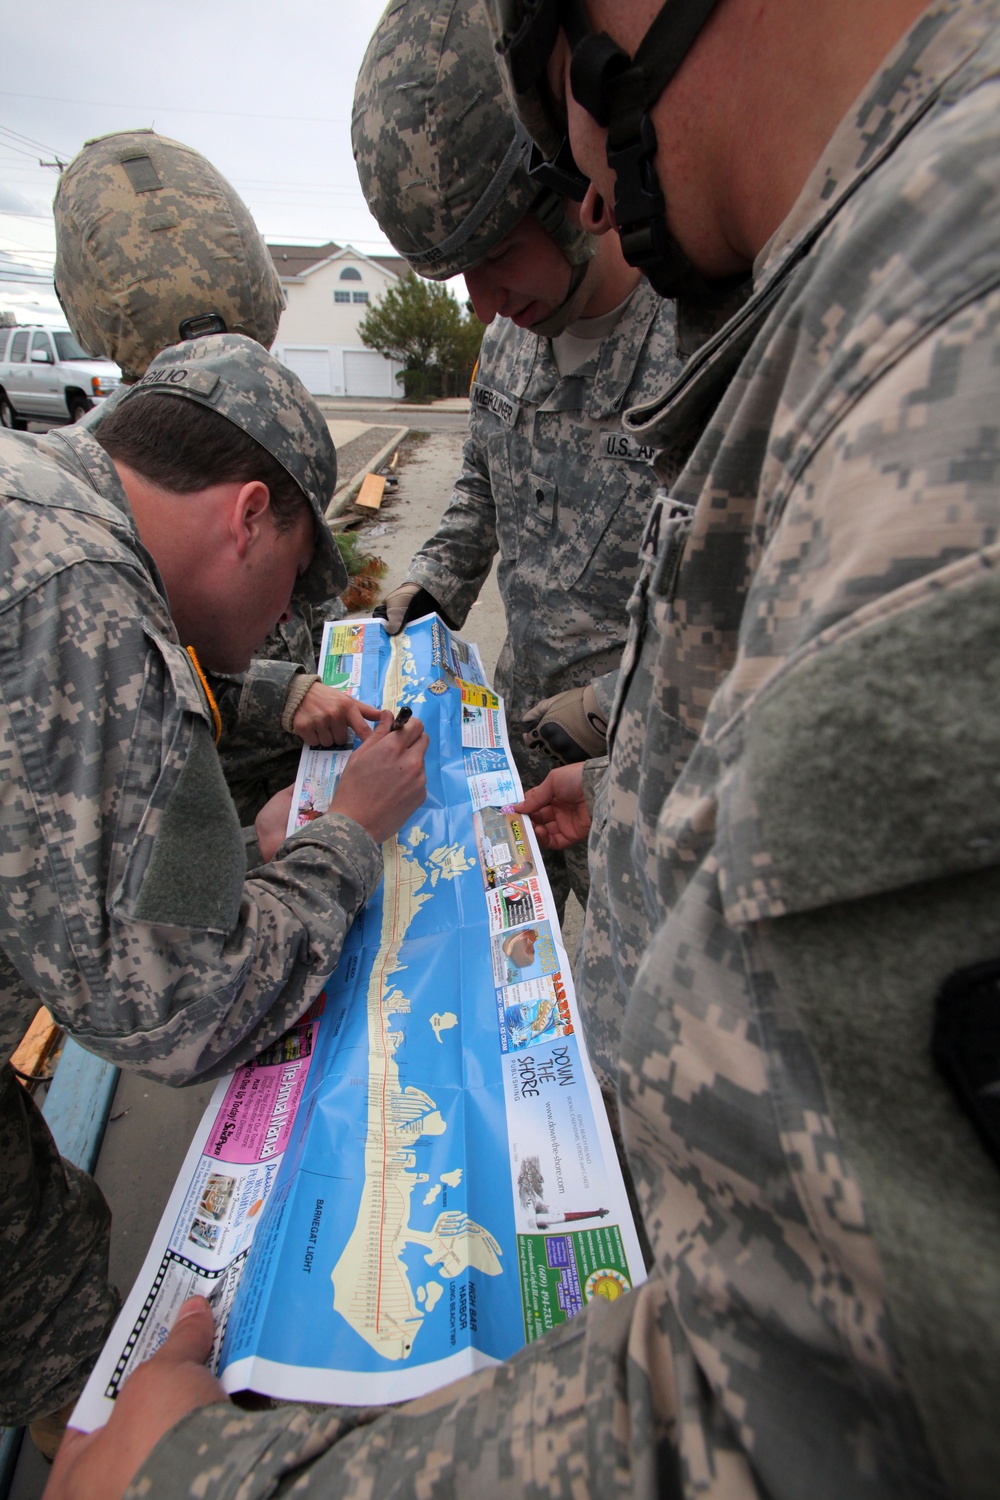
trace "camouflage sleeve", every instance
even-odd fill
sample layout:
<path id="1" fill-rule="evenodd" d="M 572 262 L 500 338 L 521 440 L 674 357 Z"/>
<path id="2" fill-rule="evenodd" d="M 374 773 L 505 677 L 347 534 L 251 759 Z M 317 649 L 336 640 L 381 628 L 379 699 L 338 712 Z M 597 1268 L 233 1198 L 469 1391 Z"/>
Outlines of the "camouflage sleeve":
<path id="1" fill-rule="evenodd" d="M 435 534 L 425 542 L 413 559 L 405 581 L 419 584 L 437 599 L 461 628 L 489 573 L 498 547 L 495 501 L 485 451 L 477 436 L 474 418 L 470 435 L 464 446 L 462 471 L 455 484 L 452 499 Z"/>
<path id="2" fill-rule="evenodd" d="M 274 861 L 247 874 L 244 840 L 212 740 L 204 698 L 187 655 L 169 633 L 159 596 L 142 596 L 142 578 L 106 564 L 84 561 L 60 571 L 3 618 L 3 656 L 19 670 L 0 674 L 0 711 L 8 716 L 5 792 L 0 817 L 0 871 L 5 891 L 0 943 L 24 981 L 84 1045 L 115 1062 L 176 1083 L 227 1071 L 278 1035 L 310 1004 L 338 959 L 346 929 L 380 877 L 380 852 L 360 826 L 340 816 L 325 816 L 285 842 Z"/>
<path id="3" fill-rule="evenodd" d="M 931 1043 L 948 986 L 954 999 L 972 974 L 1000 956 L 1000 811 L 997 803 L 1000 583 L 995 416 L 1000 388 L 997 355 L 1000 291 L 967 305 L 894 367 L 850 412 L 793 489 L 750 591 L 733 685 L 745 701 L 718 736 L 723 764 L 716 845 L 723 907 L 729 926 L 739 930 L 753 984 L 775 1014 L 789 1018 L 781 1046 L 816 1061 L 825 1089 L 793 1107 L 785 1087 L 782 1115 L 804 1161 L 824 1134 L 824 1153 L 801 1179 L 806 1214 L 822 1239 L 809 1270 L 814 1279 L 840 1229 L 828 1195 L 836 1148 L 842 1152 L 838 1193 L 857 1202 L 881 1270 L 875 1289 L 859 1274 L 860 1225 L 852 1226 L 853 1251 L 838 1250 L 838 1273 L 855 1298 L 844 1325 L 889 1326 L 895 1355 L 951 1494 L 988 1492 L 997 1464 L 995 1409 L 1000 1398 L 1000 1271 L 994 1251 L 1000 1229 L 997 1171 L 935 1063 Z M 967 1047 L 985 1047 L 985 1031 L 964 1013 Z M 765 647 L 781 661 L 755 692 Z M 712 983 L 706 959 L 691 964 L 697 982 Z M 788 613 L 780 626 L 773 618 L 778 595 Z"/>
<path id="4" fill-rule="evenodd" d="M 598 705 L 606 720 L 610 722 L 611 714 L 619 678 L 619 672 L 617 668 L 592 681 L 591 685 L 597 698 Z"/>
<path id="5" fill-rule="evenodd" d="M 17 1427 L 53 1412 L 75 1399 L 106 1338 L 120 1306 L 120 1297 L 107 1281 L 111 1212 L 91 1176 L 63 1159 L 39 1109 L 7 1063 L 0 1066 L 0 1191 L 3 1203 L 3 1240 L 0 1260 L 0 1423 Z"/>
<path id="6" fill-rule="evenodd" d="M 330 1408 L 319 1413 L 291 1405 L 260 1413 L 243 1413 L 227 1402 L 199 1409 L 164 1436 L 126 1492 L 125 1500 L 190 1500 L 210 1492 L 214 1500 L 260 1500 L 292 1493 L 332 1500 L 400 1500 L 417 1495 L 470 1496 L 486 1493 L 537 1500 L 572 1500 L 587 1496 L 631 1496 L 639 1500 L 681 1493 L 667 1434 L 680 1414 L 694 1417 L 700 1392 L 693 1364 L 676 1378 L 668 1337 L 658 1331 L 672 1322 L 661 1284 L 654 1282 L 613 1304 L 590 1303 L 588 1310 L 507 1362 L 396 1409 Z M 724 1462 L 733 1500 L 751 1500 L 756 1493 L 745 1461 Z"/>
<path id="7" fill-rule="evenodd" d="M 242 833 L 244 844 L 245 863 L 247 870 L 264 863 L 255 826 L 242 826 Z"/>
<path id="8" fill-rule="evenodd" d="M 314 672 L 316 660 L 310 614 L 307 606 L 276 628 L 246 672 L 235 675 L 211 674 L 210 682 L 222 720 L 224 737 L 238 735 L 255 744 L 261 736 L 280 735 L 282 714 L 291 680 L 301 671 Z M 277 742 L 283 749 L 286 742 L 282 739 Z"/>
<path id="9" fill-rule="evenodd" d="M 222 719 L 224 733 L 255 731 L 277 734 L 281 731 L 281 718 L 290 686 L 297 675 L 306 670 L 304 666 L 288 661 L 257 658 L 239 678 L 214 679 L 212 684 Z M 220 690 L 215 692 L 217 682 Z"/>
<path id="10" fill-rule="evenodd" d="M 606 781 L 609 763 L 608 757 L 604 756 L 585 762 L 583 768 L 583 791 L 587 807 L 593 821 L 597 821 L 595 810 L 602 787 Z"/>

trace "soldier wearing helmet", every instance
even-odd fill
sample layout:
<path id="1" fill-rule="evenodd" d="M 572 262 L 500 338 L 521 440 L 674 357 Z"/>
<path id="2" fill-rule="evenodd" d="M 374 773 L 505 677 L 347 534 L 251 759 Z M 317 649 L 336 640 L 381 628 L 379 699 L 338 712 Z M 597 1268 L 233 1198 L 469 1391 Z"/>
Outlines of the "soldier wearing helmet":
<path id="1" fill-rule="evenodd" d="M 481 0 L 409 0 L 387 8 L 370 42 L 356 85 L 351 132 L 361 184 L 373 213 L 396 249 L 420 275 L 441 279 L 463 272 L 474 309 L 487 328 L 471 394 L 470 428 L 461 472 L 441 524 L 414 557 L 403 583 L 389 593 L 383 608 L 391 631 L 432 608 L 460 627 L 499 553 L 498 580 L 508 633 L 496 669 L 496 686 L 505 698 L 515 757 L 525 786 L 541 781 L 552 759 L 599 754 L 625 634 L 625 613 L 650 494 L 650 450 L 622 438 L 619 421 L 624 407 L 649 395 L 679 369 L 672 314 L 625 263 L 615 240 L 584 235 L 561 168 L 535 177 L 527 138 L 516 130 L 502 96 Z M 571 883 L 585 905 L 588 875 L 582 850 L 568 857 L 553 852 L 546 865 L 560 911 Z"/>
<path id="2" fill-rule="evenodd" d="M 425 737 L 417 720 L 390 735 L 388 712 L 349 761 L 328 813 L 285 841 L 288 797 L 274 798 L 256 821 L 260 850 L 248 873 L 245 841 L 213 744 L 220 724 L 207 673 L 241 671 L 286 609 L 296 583 L 308 597 L 324 589 L 338 555 L 322 520 L 336 477 L 335 453 L 326 422 L 299 380 L 249 338 L 226 333 L 175 345 L 157 357 L 94 432 L 77 426 L 39 436 L 0 434 L 0 658 L 0 732 L 4 769 L 0 817 L 0 1016 L 6 1060 L 40 1005 L 100 1057 L 174 1085 L 224 1074 L 276 1039 L 309 1007 L 336 963 L 346 931 L 381 877 L 380 845 L 422 801 Z M 117 1295 L 107 1282 L 108 1210 L 92 1179 L 61 1161 L 40 1113 L 5 1062 L 0 1072 L 0 1150 L 5 1218 L 0 1258 L 0 1422 L 36 1422 L 41 1444 L 56 1441 L 116 1311 Z"/>
<path id="3" fill-rule="evenodd" d="M 53 206 L 57 245 L 55 280 L 57 293 L 73 332 L 83 347 L 120 363 L 126 387 L 144 375 L 152 358 L 170 345 L 225 331 L 246 335 L 268 349 L 275 339 L 284 298 L 272 258 L 245 204 L 224 177 L 196 150 L 147 130 L 133 130 L 90 140 L 61 175 Z M 346 578 L 337 553 L 328 548 L 329 572 L 309 602 L 297 595 L 294 609 L 277 625 L 246 673 L 211 681 L 223 724 L 219 752 L 227 782 L 243 822 L 249 827 L 266 800 L 295 779 L 302 744 L 340 744 L 352 728 L 365 734 L 364 717 L 350 699 L 321 683 L 316 673 L 316 653 L 324 619 L 343 613 L 338 596 Z M 92 428 L 108 417 L 121 393 L 83 419 Z"/>
<path id="4" fill-rule="evenodd" d="M 625 418 L 630 435 L 667 446 L 701 417 L 691 457 L 651 507 L 599 823 L 590 840 L 593 881 L 613 894 L 612 921 L 584 933 L 584 984 L 621 998 L 620 1094 L 624 1140 L 654 1258 L 648 1283 L 607 1308 L 595 1305 L 509 1363 L 373 1420 L 369 1411 L 238 1413 L 184 1375 L 212 1341 L 207 1307 L 195 1310 L 140 1399 L 182 1394 L 186 1419 L 168 1434 L 149 1421 L 133 1491 L 167 1500 L 215 1489 L 253 1500 L 288 1484 L 302 1500 L 405 1495 L 843 1500 L 994 1496 L 1000 1471 L 1000 1221 L 997 1018 L 1000 992 L 998 742 L 1000 299 L 1000 5 L 986 0 L 719 0 L 709 18 L 695 0 L 499 0 L 501 44 L 519 101 L 543 83 L 595 188 L 583 222 L 615 215 L 628 254 L 654 254 L 672 286 L 680 254 L 707 286 L 742 270 L 753 276 L 749 298 L 656 399 Z M 565 785 L 543 827 L 571 835 L 581 803 Z M 144 1428 L 140 1405 L 103 1440 L 106 1454 Z"/>
<path id="5" fill-rule="evenodd" d="M 996 1485 L 1000 1383 L 998 1135 L 975 1102 L 998 1090 L 993 1040 L 998 993 L 997 862 L 981 779 L 996 765 L 997 725 L 982 735 L 982 651 L 970 644 L 1000 612 L 993 562 L 1000 508 L 993 452 L 1000 366 L 997 308 L 1000 214 L 997 132 L 1000 7 L 902 0 L 810 6 L 732 1 L 616 6 L 605 0 L 494 0 L 510 94 L 545 151 L 571 150 L 593 182 L 581 212 L 590 229 L 618 226 L 626 254 L 671 293 L 698 297 L 736 273 L 752 276 L 750 296 L 681 385 L 625 417 L 633 435 L 664 443 L 699 405 L 715 413 L 686 466 L 653 505 L 630 653 L 634 668 L 617 709 L 603 823 L 590 843 L 593 891 L 609 905 L 609 944 L 584 944 L 583 1015 L 602 1005 L 623 1015 L 619 1081 L 623 1134 L 641 1200 L 666 1205 L 651 1231 L 674 1322 L 670 1380 L 706 1382 L 702 1418 L 678 1444 L 681 1462 L 724 1462 L 718 1424 L 734 1419 L 738 1458 L 772 1496 L 798 1492 L 794 1454 L 820 1453 L 825 1493 L 987 1494 Z M 583 781 L 565 767 L 527 804 L 545 827 L 587 830 Z M 753 1186 L 734 1156 L 755 1117 Z M 846 1330 L 864 1327 L 879 1333 L 860 1346 Z M 932 790 L 916 763 L 941 768 Z M 873 1434 L 861 1464 L 854 1435 Z"/>

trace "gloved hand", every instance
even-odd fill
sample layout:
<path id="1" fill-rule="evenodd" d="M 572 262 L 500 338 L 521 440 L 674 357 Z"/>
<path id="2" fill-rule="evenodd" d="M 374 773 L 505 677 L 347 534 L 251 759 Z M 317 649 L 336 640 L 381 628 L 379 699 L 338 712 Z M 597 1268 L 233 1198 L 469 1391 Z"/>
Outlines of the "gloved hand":
<path id="1" fill-rule="evenodd" d="M 388 593 L 383 601 L 373 609 L 372 616 L 386 620 L 388 633 L 393 637 L 410 621 L 432 612 L 437 612 L 448 625 L 452 624 L 435 598 L 419 585 L 414 583 L 403 583 Z"/>
<path id="2" fill-rule="evenodd" d="M 533 726 L 521 736 L 526 746 L 539 750 L 561 764 L 575 763 L 604 755 L 607 749 L 607 721 L 600 709 L 594 688 L 589 685 L 583 688 L 570 689 L 537 703 L 523 715 L 523 723 Z"/>

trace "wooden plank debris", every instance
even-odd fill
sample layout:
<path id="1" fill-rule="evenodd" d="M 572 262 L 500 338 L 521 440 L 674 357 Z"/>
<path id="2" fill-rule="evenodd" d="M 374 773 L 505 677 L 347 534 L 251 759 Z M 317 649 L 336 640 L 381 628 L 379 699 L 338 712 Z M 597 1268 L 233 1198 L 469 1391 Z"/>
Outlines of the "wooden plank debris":
<path id="1" fill-rule="evenodd" d="M 39 1010 L 10 1060 L 12 1065 L 19 1074 L 32 1079 L 40 1079 L 45 1075 L 47 1062 L 60 1035 L 60 1030 L 48 1009 L 43 1006 Z"/>
<path id="2" fill-rule="evenodd" d="M 355 503 L 359 506 L 375 510 L 380 508 L 386 483 L 385 475 L 368 474 L 362 484 Z"/>

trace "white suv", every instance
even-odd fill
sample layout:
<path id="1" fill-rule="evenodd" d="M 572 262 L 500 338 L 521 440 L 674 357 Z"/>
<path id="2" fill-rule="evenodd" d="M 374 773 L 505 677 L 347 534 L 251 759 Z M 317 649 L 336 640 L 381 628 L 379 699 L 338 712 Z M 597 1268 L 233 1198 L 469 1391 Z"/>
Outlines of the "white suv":
<path id="1" fill-rule="evenodd" d="M 111 361 L 87 355 L 68 328 L 62 329 L 31 325 L 0 329 L 0 427 L 24 429 L 28 419 L 40 418 L 53 422 L 73 422 L 119 387 L 121 376 L 119 367 Z"/>

